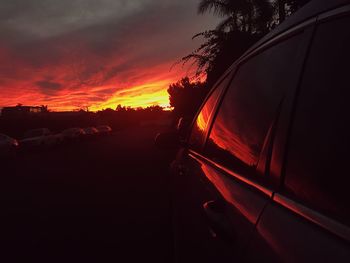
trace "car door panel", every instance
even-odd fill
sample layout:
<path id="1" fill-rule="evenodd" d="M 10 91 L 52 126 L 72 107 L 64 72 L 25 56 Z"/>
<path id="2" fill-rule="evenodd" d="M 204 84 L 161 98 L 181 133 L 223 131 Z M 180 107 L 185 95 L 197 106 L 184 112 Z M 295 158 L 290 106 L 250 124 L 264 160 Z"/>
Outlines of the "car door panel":
<path id="1" fill-rule="evenodd" d="M 233 258 L 230 245 L 223 241 L 214 237 L 212 232 L 211 232 L 204 213 L 203 206 L 207 201 L 220 199 L 219 194 L 210 186 L 202 170 L 202 164 L 197 160 L 188 156 L 187 151 L 183 151 L 180 167 L 187 167 L 188 171 L 176 172 L 172 174 L 173 178 L 172 182 L 173 190 L 173 221 L 175 240 L 175 262 L 223 262 Z M 173 166 L 180 166 L 174 162 Z M 174 172 L 178 169 L 173 168 Z"/>
<path id="2" fill-rule="evenodd" d="M 255 250 L 254 254 L 247 253 L 251 261 L 257 262 L 263 255 L 268 261 L 276 262 L 276 260 L 283 262 L 349 262 L 350 256 L 350 251 L 347 242 L 330 233 L 299 215 L 275 202 L 271 202 L 265 209 L 257 226 L 257 232 L 253 242 L 250 245 L 247 251 Z"/>
<path id="3" fill-rule="evenodd" d="M 272 193 L 267 189 L 263 192 L 246 182 L 244 182 L 237 178 L 221 170 L 213 163 L 193 151 L 189 151 L 182 157 L 183 165 L 191 168 L 190 172 L 174 175 L 179 177 L 174 184 L 174 188 L 178 190 L 175 194 L 177 203 L 174 204 L 176 225 L 174 231 L 176 234 L 176 240 L 177 262 L 190 262 L 194 260 L 199 260 L 202 262 L 224 261 L 233 262 L 239 259 L 243 260 L 242 254 L 252 235 L 255 229 L 255 225 L 265 206 L 270 199 Z M 220 200 L 224 202 L 225 210 L 222 212 L 232 227 L 231 239 L 230 243 L 211 231 L 214 231 L 208 223 L 203 212 L 203 205 L 209 201 L 216 201 Z M 182 205 L 184 202 L 189 209 L 185 212 Z"/>
<path id="4" fill-rule="evenodd" d="M 190 153 L 189 156 L 194 159 L 200 164 L 201 174 L 206 180 L 206 184 L 211 184 L 216 194 L 221 199 L 225 201 L 226 207 L 225 214 L 231 222 L 235 236 L 236 242 L 233 246 L 238 250 L 243 248 L 248 240 L 263 209 L 270 198 L 272 193 L 269 195 L 260 191 L 246 183 L 240 180 L 232 174 L 231 175 L 218 168 L 218 166 L 203 157 L 197 156 L 193 153 Z"/>
<path id="5" fill-rule="evenodd" d="M 174 219 L 176 222 L 174 232 L 176 235 L 176 240 L 177 262 L 192 262 L 196 260 L 203 262 L 219 262 L 223 261 L 232 262 L 242 257 L 241 253 L 249 240 L 254 231 L 254 227 L 263 209 L 270 197 L 265 194 L 221 171 L 211 164 L 204 160 L 193 152 L 188 152 L 182 159 L 184 166 L 191 167 L 191 172 L 180 175 L 173 175 L 180 177 L 175 180 L 174 185 L 176 200 L 174 207 Z M 224 202 L 224 210 L 222 213 L 232 227 L 231 240 L 229 241 L 220 237 L 211 226 L 208 222 L 203 210 L 203 205 L 209 201 L 216 201 L 219 200 Z M 188 210 L 184 212 L 184 206 L 181 204 L 186 204 Z"/>
<path id="6" fill-rule="evenodd" d="M 264 187 L 265 192 L 259 192 L 254 186 L 248 185 L 251 184 L 258 185 L 243 178 L 239 175 L 227 170 L 225 173 L 225 168 L 221 167 L 202 156 L 194 154 L 193 152 L 188 155 L 197 160 L 201 165 L 201 171 L 206 178 L 215 188 L 226 202 L 232 206 L 252 224 L 256 224 L 259 216 L 266 203 L 272 197 L 272 192 Z"/>

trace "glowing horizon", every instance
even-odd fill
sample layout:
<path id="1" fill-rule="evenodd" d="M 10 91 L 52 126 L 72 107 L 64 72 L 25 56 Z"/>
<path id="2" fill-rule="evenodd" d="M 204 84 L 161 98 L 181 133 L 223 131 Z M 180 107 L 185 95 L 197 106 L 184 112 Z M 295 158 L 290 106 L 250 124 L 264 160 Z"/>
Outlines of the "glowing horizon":
<path id="1" fill-rule="evenodd" d="M 170 108 L 168 91 L 167 90 L 171 83 L 177 82 L 181 75 L 177 72 L 173 77 L 159 75 L 160 78 L 165 78 L 164 80 L 160 80 L 152 78 L 144 83 L 137 81 L 142 84 L 125 84 L 120 88 L 116 85 L 109 84 L 92 87 L 87 87 L 84 89 L 78 89 L 72 92 L 63 90 L 60 93 L 50 97 L 44 96 L 37 92 L 30 91 L 25 93 L 21 96 L 17 96 L 17 94 L 11 99 L 4 99 L 0 98 L 0 109 L 4 107 L 11 107 L 19 104 L 27 106 L 36 106 L 47 105 L 49 110 L 54 112 L 61 111 L 74 111 L 82 109 L 92 111 L 97 111 L 109 108 L 116 109 L 119 104 L 124 107 L 139 108 L 145 108 L 151 106 L 159 106 L 165 108 Z M 95 103 L 93 99 L 94 94 L 104 93 L 106 90 L 110 93 L 108 95 L 98 99 Z M 35 90 L 35 88 L 33 87 L 28 90 Z"/>
<path id="2" fill-rule="evenodd" d="M 63 0 L 53 2 L 47 6 L 46 0 L 26 1 L 25 9 L 21 3 L 13 4 L 13 0 L 4 0 L 6 3 L 0 11 L 1 26 L 0 31 L 0 107 L 23 105 L 46 105 L 53 111 L 68 111 L 88 108 L 93 111 L 109 108 L 115 109 L 118 104 L 128 107 L 169 106 L 167 90 L 169 85 L 188 75 L 189 68 L 172 67 L 180 58 L 190 53 L 202 43 L 200 39 L 191 40 L 193 35 L 213 27 L 217 24 L 218 19 L 210 15 L 197 15 L 197 0 L 190 0 L 173 1 L 169 0 L 119 1 L 102 0 L 82 1 Z M 6 19 L 1 21 L 1 14 L 5 14 Z"/>

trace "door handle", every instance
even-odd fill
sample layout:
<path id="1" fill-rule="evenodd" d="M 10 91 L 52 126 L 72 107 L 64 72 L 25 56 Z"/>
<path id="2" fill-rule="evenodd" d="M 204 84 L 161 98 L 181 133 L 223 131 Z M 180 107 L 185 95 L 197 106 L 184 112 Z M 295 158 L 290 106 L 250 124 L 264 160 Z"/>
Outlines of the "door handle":
<path id="1" fill-rule="evenodd" d="M 214 201 L 209 201 L 203 204 L 203 208 L 206 220 L 209 227 L 214 238 L 218 238 L 224 241 L 229 243 L 233 243 L 235 236 L 233 227 L 231 223 L 225 213 L 225 204 L 220 200 L 216 200 Z"/>

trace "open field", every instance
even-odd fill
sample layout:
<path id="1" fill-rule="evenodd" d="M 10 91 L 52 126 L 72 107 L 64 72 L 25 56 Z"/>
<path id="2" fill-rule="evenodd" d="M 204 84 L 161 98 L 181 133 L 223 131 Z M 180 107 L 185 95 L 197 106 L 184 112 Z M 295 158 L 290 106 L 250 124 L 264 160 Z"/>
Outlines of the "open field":
<path id="1" fill-rule="evenodd" d="M 166 182 L 168 165 L 172 154 L 165 154 L 154 147 L 153 139 L 158 129 L 152 126 L 117 132 L 110 136 L 59 147 L 45 151 L 19 154 L 14 161 L 1 164 L 0 191 L 1 210 L 0 261 L 5 262 L 34 259 L 42 262 L 170 262 L 172 251 L 172 240 L 170 222 L 170 208 Z"/>

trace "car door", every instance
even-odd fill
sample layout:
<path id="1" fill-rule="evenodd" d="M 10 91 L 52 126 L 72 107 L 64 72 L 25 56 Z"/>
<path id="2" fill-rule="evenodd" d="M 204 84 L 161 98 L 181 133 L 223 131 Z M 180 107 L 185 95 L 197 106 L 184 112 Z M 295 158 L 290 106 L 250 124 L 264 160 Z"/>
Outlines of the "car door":
<path id="1" fill-rule="evenodd" d="M 257 226 L 257 230 L 249 250 L 254 261 L 264 258 L 270 262 L 276 261 L 283 262 L 350 262 L 350 219 L 349 170 L 350 126 L 349 107 L 350 92 L 349 88 L 350 31 L 345 29 L 350 23 L 349 6 L 319 16 L 319 21 L 316 28 L 297 97 L 291 125 L 286 158 L 281 161 L 279 145 L 275 148 L 272 160 L 280 163 L 280 173 L 284 179 L 282 187 L 274 196 L 273 200 L 265 209 Z"/>
<path id="2" fill-rule="evenodd" d="M 188 148 L 185 147 L 179 150 L 176 160 L 172 163 L 172 178 L 171 187 L 172 185 L 173 215 L 173 227 L 175 251 L 175 262 L 210 262 L 224 258 L 223 253 L 225 250 L 217 256 L 220 245 L 215 249 L 211 247 L 212 235 L 208 228 L 204 218 L 202 208 L 204 200 L 210 200 L 217 197 L 216 193 L 209 189 L 201 173 L 199 162 L 192 158 L 188 158 L 189 154 Z M 213 89 L 206 100 L 201 110 L 195 119 L 189 141 L 190 148 L 200 152 L 203 148 L 204 142 L 218 103 L 223 92 L 232 78 L 234 70 L 231 70 L 223 77 Z"/>
<path id="3" fill-rule="evenodd" d="M 270 151 L 274 135 L 274 131 L 287 90 L 294 89 L 297 83 L 302 61 L 306 48 L 307 34 L 301 29 L 290 36 L 265 45 L 249 55 L 239 63 L 234 77 L 219 104 L 218 110 L 210 106 L 210 98 L 201 111 L 197 118 L 189 140 L 189 146 L 180 151 L 177 160 L 173 166 L 173 180 L 174 216 L 175 252 L 177 256 L 177 262 L 199 261 L 204 262 L 232 262 L 241 260 L 240 256 L 254 232 L 255 226 L 264 208 L 272 197 L 274 188 L 278 179 L 269 176 L 268 169 Z"/>

